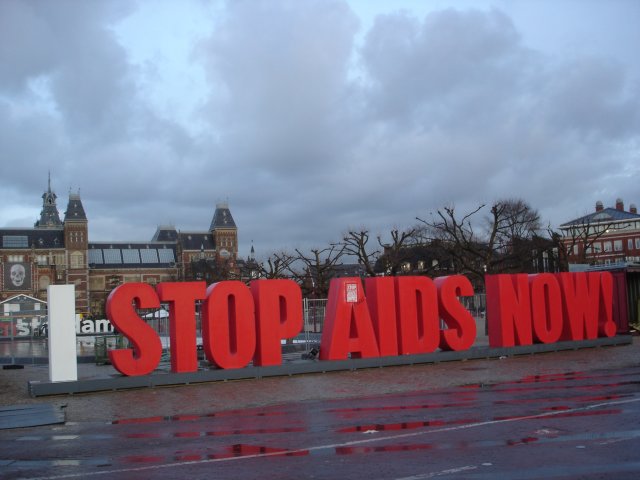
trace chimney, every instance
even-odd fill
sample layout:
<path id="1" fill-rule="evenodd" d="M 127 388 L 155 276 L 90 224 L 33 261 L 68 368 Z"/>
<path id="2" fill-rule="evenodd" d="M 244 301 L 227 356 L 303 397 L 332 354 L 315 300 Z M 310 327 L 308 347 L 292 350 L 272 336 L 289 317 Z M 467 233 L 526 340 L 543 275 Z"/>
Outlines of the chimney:
<path id="1" fill-rule="evenodd" d="M 637 214 L 637 208 L 635 204 L 630 204 L 630 213 L 635 214 Z"/>
<path id="2" fill-rule="evenodd" d="M 596 203 L 595 210 L 597 212 L 602 211 L 604 209 L 602 201 L 598 200 Z"/>
<path id="3" fill-rule="evenodd" d="M 624 204 L 622 199 L 618 198 L 617 200 L 616 198 L 616 210 L 620 211 L 624 211 Z"/>

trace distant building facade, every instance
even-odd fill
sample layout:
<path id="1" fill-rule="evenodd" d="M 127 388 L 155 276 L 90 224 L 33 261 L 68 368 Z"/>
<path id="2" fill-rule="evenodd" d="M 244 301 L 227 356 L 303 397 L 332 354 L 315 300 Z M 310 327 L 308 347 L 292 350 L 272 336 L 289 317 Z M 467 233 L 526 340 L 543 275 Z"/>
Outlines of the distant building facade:
<path id="1" fill-rule="evenodd" d="M 603 204 L 600 200 L 596 204 L 594 212 L 565 223 L 560 226 L 565 253 L 569 264 L 607 265 L 640 262 L 640 217 L 635 204 L 631 204 L 628 211 L 625 210 L 623 200 L 618 198 L 615 207 L 604 208 Z"/>
<path id="2" fill-rule="evenodd" d="M 107 295 L 118 285 L 127 282 L 142 282 L 154 285 L 163 281 L 205 280 L 197 266 L 204 263 L 209 266 L 207 272 L 217 272 L 218 277 L 240 279 L 247 262 L 238 260 L 238 234 L 236 224 L 226 203 L 217 204 L 209 229 L 205 231 L 179 231 L 173 226 L 160 226 L 150 242 L 121 241 L 113 242 L 92 242 L 89 238 L 88 219 L 79 194 L 70 193 L 64 217 L 61 221 L 57 205 L 57 197 L 50 184 L 42 197 L 43 201 L 41 213 L 33 228 L 0 228 L 0 297 L 1 315 L 10 313 L 25 296 L 46 302 L 47 287 L 52 284 L 74 284 L 77 313 L 102 318 Z"/>

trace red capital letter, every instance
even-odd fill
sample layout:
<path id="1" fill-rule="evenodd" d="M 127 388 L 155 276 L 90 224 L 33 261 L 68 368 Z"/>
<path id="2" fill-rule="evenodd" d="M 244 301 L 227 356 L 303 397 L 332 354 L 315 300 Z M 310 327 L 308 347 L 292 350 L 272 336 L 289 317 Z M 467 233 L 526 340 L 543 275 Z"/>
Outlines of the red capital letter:
<path id="1" fill-rule="evenodd" d="M 576 273 L 558 273 L 560 283 L 564 296 L 564 315 L 565 321 L 561 340 L 567 340 L 595 339 L 598 335 L 598 319 L 600 311 L 600 274 L 596 272 L 580 272 Z"/>
<path id="2" fill-rule="evenodd" d="M 338 360 L 347 358 L 348 353 L 352 353 L 352 358 L 378 357 L 379 353 L 373 329 L 369 312 L 362 289 L 362 283 L 360 278 L 340 278 L 331 280 L 324 325 L 321 342 L 320 360 Z"/>
<path id="3" fill-rule="evenodd" d="M 598 333 L 600 337 L 604 336 L 609 337 L 615 336 L 617 332 L 617 326 L 613 319 L 613 275 L 609 272 L 601 272 L 600 283 L 601 288 L 600 291 L 601 299 L 600 304 L 598 326 L 599 324 Z"/>
<path id="4" fill-rule="evenodd" d="M 118 331 L 128 338 L 134 349 L 120 349 L 108 351 L 109 358 L 115 369 L 124 375 L 131 376 L 137 376 L 149 374 L 158 366 L 162 353 L 162 345 L 156 331 L 137 315 L 133 303 L 140 309 L 159 308 L 160 303 L 155 291 L 150 285 L 141 283 L 128 283 L 119 286 L 112 291 L 107 299 L 106 308 L 107 317 Z"/>
<path id="5" fill-rule="evenodd" d="M 257 280 L 249 283 L 255 306 L 256 327 L 257 339 L 254 361 L 254 365 L 259 366 L 278 365 L 282 364 L 282 356 L 281 339 L 295 337 L 302 329 L 303 324 L 302 311 L 302 296 L 300 288 L 294 281 L 283 279 L 275 279 L 271 280 Z"/>
<path id="6" fill-rule="evenodd" d="M 433 352 L 439 345 L 440 336 L 437 289 L 433 281 L 426 277 L 408 277 L 396 277 L 396 290 L 397 314 L 399 329 L 399 345 L 401 354 L 416 354 Z"/>
<path id="7" fill-rule="evenodd" d="M 197 357 L 196 332 L 195 300 L 205 300 L 206 282 L 172 282 L 157 284 L 157 291 L 161 301 L 169 303 L 170 343 L 171 355 L 171 369 L 174 373 L 198 371 Z"/>
<path id="8" fill-rule="evenodd" d="M 509 347 L 517 345 L 531 345 L 533 342 L 531 312 L 528 279 L 526 274 L 509 275 L 504 273 L 497 275 L 486 275 L 485 280 L 487 295 L 487 314 L 489 341 L 491 347 Z"/>
<path id="9" fill-rule="evenodd" d="M 239 281 L 223 281 L 211 285 L 207 290 L 207 298 L 204 304 L 203 311 L 204 317 L 202 327 L 204 352 L 209 361 L 224 369 L 243 368 L 249 363 L 254 355 L 256 344 L 255 315 L 253 298 L 249 289 L 245 284 Z"/>
<path id="10" fill-rule="evenodd" d="M 398 355 L 398 343 L 396 313 L 395 290 L 395 284 L 394 277 L 370 277 L 365 279 L 366 298 L 379 349 L 380 356 L 394 356 Z"/>
<path id="11" fill-rule="evenodd" d="M 453 275 L 455 276 L 440 277 L 436 278 L 435 282 L 438 292 L 439 307 L 440 315 L 449 328 L 441 331 L 440 348 L 446 351 L 450 350 L 459 351 L 466 350 L 470 348 L 475 340 L 477 331 L 475 320 L 469 311 L 462 305 L 458 299 L 461 296 L 473 296 L 474 292 L 473 287 L 468 279 L 461 275 Z"/>
<path id="12" fill-rule="evenodd" d="M 534 338 L 537 342 L 546 343 L 554 343 L 559 340 L 563 329 L 562 298 L 560 287 L 556 278 L 553 274 L 547 273 L 529 275 L 529 282 L 531 298 L 532 317 Z"/>

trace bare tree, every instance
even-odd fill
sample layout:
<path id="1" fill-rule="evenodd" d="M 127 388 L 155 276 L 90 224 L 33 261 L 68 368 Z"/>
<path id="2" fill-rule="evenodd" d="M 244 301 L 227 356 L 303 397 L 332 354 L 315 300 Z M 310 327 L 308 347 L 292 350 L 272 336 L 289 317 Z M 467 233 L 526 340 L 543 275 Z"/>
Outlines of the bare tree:
<path id="1" fill-rule="evenodd" d="M 291 265 L 296 261 L 297 257 L 284 251 L 276 253 L 273 253 L 264 261 L 260 263 L 258 269 L 260 278 L 269 279 L 289 278 L 291 276 L 290 271 Z"/>
<path id="2" fill-rule="evenodd" d="M 478 213 L 486 207 L 484 204 L 462 215 L 457 214 L 454 206 L 447 206 L 437 211 L 430 221 L 417 218 L 423 224 L 433 240 L 438 240 L 451 257 L 454 263 L 463 273 L 467 272 L 481 281 L 485 273 L 497 273 L 514 270 L 525 271 L 531 263 L 532 249 L 528 252 L 527 241 L 532 239 L 540 227 L 538 213 L 522 200 L 516 199 L 508 199 L 495 202 L 490 208 L 489 213 L 483 222 L 476 220 Z"/>
<path id="3" fill-rule="evenodd" d="M 384 273 L 388 275 L 397 275 L 401 270 L 402 266 L 405 262 L 407 257 L 407 249 L 411 246 L 416 244 L 421 229 L 417 227 L 412 227 L 402 231 L 393 228 L 390 232 L 391 243 L 383 243 L 382 239 L 379 235 L 377 238 L 379 244 L 383 249 L 383 254 L 380 260 L 382 261 Z"/>
<path id="4" fill-rule="evenodd" d="M 360 231 L 350 231 L 344 235 L 341 244 L 344 248 L 344 254 L 355 256 L 360 264 L 364 267 L 367 276 L 375 276 L 375 264 L 377 256 L 380 254 L 380 250 L 368 251 L 368 244 L 370 236 L 369 231 L 365 229 L 361 229 Z"/>
<path id="5" fill-rule="evenodd" d="M 330 280 L 334 277 L 336 268 L 345 251 L 344 245 L 337 244 L 333 244 L 325 248 L 314 248 L 310 250 L 310 254 L 306 255 L 298 249 L 296 249 L 297 256 L 296 260 L 302 264 L 302 268 L 297 270 L 292 268 L 290 270 L 293 275 L 299 282 L 302 286 L 304 292 L 315 298 L 326 298 L 328 294 Z"/>

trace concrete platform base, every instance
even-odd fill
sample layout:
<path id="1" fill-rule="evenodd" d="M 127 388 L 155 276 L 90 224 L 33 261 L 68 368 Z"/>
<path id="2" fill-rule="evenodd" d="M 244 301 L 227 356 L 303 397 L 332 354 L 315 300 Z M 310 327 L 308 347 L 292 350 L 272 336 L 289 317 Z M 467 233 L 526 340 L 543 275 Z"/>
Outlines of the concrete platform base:
<path id="1" fill-rule="evenodd" d="M 189 373 L 157 373 L 145 376 L 133 377 L 114 375 L 108 377 L 85 379 L 68 382 L 50 382 L 28 381 L 28 394 L 33 397 L 106 391 L 214 382 L 316 373 L 321 373 L 406 365 L 425 364 L 465 360 L 498 358 L 507 356 L 526 355 L 609 346 L 627 345 L 632 343 L 632 335 L 619 335 L 614 337 L 580 341 L 560 342 L 552 344 L 541 344 L 504 348 L 495 348 L 479 346 L 460 352 L 446 352 L 442 351 L 426 354 L 333 361 L 322 361 L 307 359 L 292 360 L 278 366 L 262 367 L 250 367 L 234 370 L 226 370 L 209 368 Z"/>

